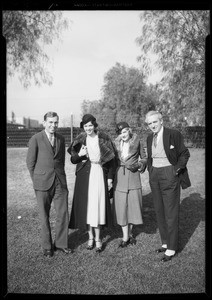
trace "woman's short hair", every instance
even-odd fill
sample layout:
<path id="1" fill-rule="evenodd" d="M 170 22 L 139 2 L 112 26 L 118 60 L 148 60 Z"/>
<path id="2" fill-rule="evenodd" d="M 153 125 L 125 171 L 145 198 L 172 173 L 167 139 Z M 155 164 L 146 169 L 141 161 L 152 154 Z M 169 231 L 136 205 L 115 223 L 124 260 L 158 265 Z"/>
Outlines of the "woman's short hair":
<path id="1" fill-rule="evenodd" d="M 129 130 L 130 136 L 132 136 L 132 130 L 128 123 L 126 122 L 119 122 L 116 126 L 116 132 L 118 135 L 121 134 L 122 130 L 125 129 Z"/>
<path id="2" fill-rule="evenodd" d="M 96 129 L 98 126 L 98 125 L 96 121 L 96 119 L 93 115 L 89 114 L 85 114 L 82 118 L 82 121 L 80 123 L 80 128 L 84 128 L 82 127 L 89 122 L 91 122 L 94 126 Z"/>

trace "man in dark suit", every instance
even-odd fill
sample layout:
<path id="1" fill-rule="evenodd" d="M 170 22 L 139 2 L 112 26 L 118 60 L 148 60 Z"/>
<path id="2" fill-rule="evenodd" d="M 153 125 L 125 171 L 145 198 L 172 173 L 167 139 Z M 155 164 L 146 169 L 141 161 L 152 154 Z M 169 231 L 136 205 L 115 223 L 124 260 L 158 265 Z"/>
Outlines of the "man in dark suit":
<path id="1" fill-rule="evenodd" d="M 157 111 L 149 111 L 146 115 L 145 121 L 152 132 L 147 138 L 147 151 L 148 157 L 147 166 L 149 173 L 149 181 L 152 193 L 153 199 L 159 231 L 162 243 L 162 246 L 155 251 L 158 253 L 164 252 L 164 257 L 160 260 L 164 262 L 171 260 L 178 250 L 178 235 L 180 199 L 180 186 L 184 189 L 191 185 L 187 170 L 186 165 L 190 156 L 189 150 L 185 147 L 182 134 L 178 131 L 174 129 L 170 129 L 163 126 L 163 122 L 162 115 Z"/>
<path id="2" fill-rule="evenodd" d="M 44 115 L 43 126 L 44 124 L 44 130 L 32 136 L 32 137 L 29 141 L 29 146 L 26 161 L 27 165 L 33 184 L 37 200 L 41 223 L 41 237 L 43 253 L 46 257 L 52 257 L 55 250 L 59 250 L 66 254 L 72 253 L 68 246 L 68 225 L 69 221 L 68 212 L 68 191 L 65 172 L 64 168 L 65 164 L 65 138 L 57 133 L 56 132 L 59 120 L 57 113 L 53 112 L 49 112 Z M 52 201 L 54 201 L 54 205 L 56 212 L 56 222 L 55 229 L 56 231 L 54 244 L 53 245 L 49 218 L 51 205 Z"/>

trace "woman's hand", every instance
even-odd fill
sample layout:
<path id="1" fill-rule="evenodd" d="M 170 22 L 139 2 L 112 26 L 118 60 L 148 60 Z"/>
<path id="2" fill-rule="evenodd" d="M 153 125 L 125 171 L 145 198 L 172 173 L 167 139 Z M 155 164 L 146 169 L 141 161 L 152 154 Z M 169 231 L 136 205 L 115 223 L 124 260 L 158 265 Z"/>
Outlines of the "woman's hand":
<path id="1" fill-rule="evenodd" d="M 138 162 L 139 165 L 138 172 L 143 173 L 144 173 L 144 172 L 146 168 L 146 167 L 142 162 Z"/>
<path id="2" fill-rule="evenodd" d="M 86 156 L 84 155 L 88 156 L 87 147 L 84 145 L 83 144 L 78 154 L 80 157 L 82 156 Z"/>
<path id="3" fill-rule="evenodd" d="M 108 179 L 107 182 L 108 180 L 108 190 L 110 190 L 112 188 L 113 184 L 112 183 L 112 179 Z"/>

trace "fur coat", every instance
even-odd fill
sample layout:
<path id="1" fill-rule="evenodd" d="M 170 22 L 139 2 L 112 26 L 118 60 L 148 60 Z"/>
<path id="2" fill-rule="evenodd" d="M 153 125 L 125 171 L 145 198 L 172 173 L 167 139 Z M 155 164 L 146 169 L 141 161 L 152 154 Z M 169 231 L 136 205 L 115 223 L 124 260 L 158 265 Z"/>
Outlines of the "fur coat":
<path id="1" fill-rule="evenodd" d="M 100 154 L 100 162 L 103 168 L 104 169 L 108 169 L 108 178 L 113 178 L 115 170 L 114 171 L 115 165 L 114 167 L 115 150 L 112 142 L 109 136 L 101 131 L 97 131 L 98 136 L 99 140 Z M 70 146 L 67 151 L 71 156 L 71 161 L 73 164 L 77 164 L 76 171 L 76 173 L 81 169 L 88 160 L 89 159 L 85 156 L 80 157 L 78 154 L 82 146 L 82 145 L 86 145 L 86 136 L 87 136 L 85 132 L 82 132 L 76 137 Z M 108 162 L 113 162 L 109 165 Z"/>
<path id="2" fill-rule="evenodd" d="M 80 157 L 78 154 L 82 146 L 82 145 L 86 145 L 86 138 L 87 134 L 83 132 L 74 139 L 67 151 L 71 156 L 71 162 L 76 165 L 76 177 L 74 189 L 72 208 L 70 217 L 69 228 L 76 229 L 87 230 L 87 226 L 86 222 L 87 212 L 88 196 L 89 180 L 91 165 L 90 159 L 86 156 Z M 100 151 L 100 162 L 103 170 L 105 189 L 105 195 L 106 227 L 110 226 L 112 223 L 111 209 L 110 204 L 108 188 L 107 183 L 107 179 L 113 179 L 115 171 L 115 150 L 112 142 L 108 135 L 102 132 L 98 131 L 97 134 L 98 134 Z"/>

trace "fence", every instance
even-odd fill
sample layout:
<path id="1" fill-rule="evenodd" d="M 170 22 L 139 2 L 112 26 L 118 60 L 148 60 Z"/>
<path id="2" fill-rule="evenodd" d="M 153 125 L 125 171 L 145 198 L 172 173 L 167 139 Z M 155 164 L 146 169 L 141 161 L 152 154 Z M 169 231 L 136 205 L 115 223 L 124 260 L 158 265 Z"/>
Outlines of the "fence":
<path id="1" fill-rule="evenodd" d="M 12 128 L 7 127 L 7 147 L 27 147 L 30 138 L 35 134 L 44 129 L 42 128 L 29 128 L 31 129 L 22 128 L 24 129 Z M 177 128 L 182 133 L 184 137 L 185 145 L 188 147 L 205 148 L 205 127 L 196 126 L 194 127 Z M 71 142 L 71 129 L 66 127 L 58 128 L 57 132 L 64 136 L 66 142 L 66 146 L 69 146 Z M 146 138 L 149 133 L 149 131 L 142 128 L 133 129 L 133 131 L 137 133 L 143 141 L 145 146 L 146 142 Z M 81 131 L 81 129 L 77 127 L 73 127 L 73 137 L 76 137 Z M 110 129 L 103 130 L 108 133 L 113 139 L 116 137 L 115 131 Z"/>
<path id="2" fill-rule="evenodd" d="M 28 145 L 29 139 L 35 134 L 44 129 L 42 128 L 35 128 L 25 129 L 27 128 L 22 129 L 12 128 L 8 128 L 7 131 L 7 146 L 10 147 L 27 147 Z M 71 129 L 69 128 L 61 128 L 63 127 L 57 129 L 57 131 L 58 133 L 64 136 L 66 144 L 66 146 L 70 145 L 71 141 Z M 80 128 L 73 128 L 73 137 L 74 137 L 79 134 L 80 130 L 81 132 Z"/>

